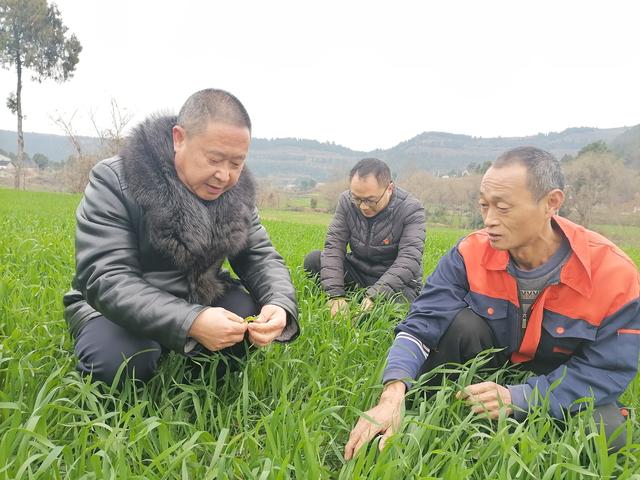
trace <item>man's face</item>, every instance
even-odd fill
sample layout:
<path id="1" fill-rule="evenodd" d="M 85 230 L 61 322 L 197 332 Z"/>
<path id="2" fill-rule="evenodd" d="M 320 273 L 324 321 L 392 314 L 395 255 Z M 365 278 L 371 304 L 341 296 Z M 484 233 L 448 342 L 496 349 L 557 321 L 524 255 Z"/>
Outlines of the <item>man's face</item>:
<path id="1" fill-rule="evenodd" d="M 195 134 L 188 134 L 183 127 L 173 126 L 173 139 L 175 155 L 175 167 L 179 178 L 191 192 L 203 200 L 214 200 L 236 184 L 242 171 L 248 151 L 250 142 L 250 131 L 245 127 L 240 127 L 217 122 L 209 122 L 205 130 Z"/>
<path id="2" fill-rule="evenodd" d="M 352 178 L 350 184 L 350 191 L 351 201 L 360 208 L 361 213 L 366 217 L 372 217 L 384 209 L 388 205 L 393 188 L 393 184 L 385 185 L 380 185 L 374 174 L 361 177 L 356 173 Z"/>
<path id="3" fill-rule="evenodd" d="M 548 223 L 548 219 L 555 212 L 548 206 L 547 196 L 537 202 L 527 185 L 527 172 L 525 166 L 516 163 L 500 168 L 490 168 L 483 177 L 480 188 L 480 205 L 485 227 L 489 235 L 491 245 L 498 250 L 508 250 L 513 251 L 533 244 L 541 235 Z"/>

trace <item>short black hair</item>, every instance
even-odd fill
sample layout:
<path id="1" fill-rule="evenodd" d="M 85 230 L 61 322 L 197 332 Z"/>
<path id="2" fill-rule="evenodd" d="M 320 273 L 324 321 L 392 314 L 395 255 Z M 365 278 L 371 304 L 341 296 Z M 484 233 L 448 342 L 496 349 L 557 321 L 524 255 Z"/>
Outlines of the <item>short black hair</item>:
<path id="1" fill-rule="evenodd" d="M 565 181 L 560 162 L 550 153 L 535 147 L 527 146 L 516 148 L 508 151 L 499 156 L 491 167 L 499 168 L 518 163 L 524 166 L 527 172 L 527 181 L 529 189 L 532 194 L 537 201 L 541 200 L 546 194 L 555 189 L 564 190 L 565 185 Z"/>
<path id="2" fill-rule="evenodd" d="M 242 103 L 232 94 L 224 90 L 209 88 L 197 92 L 191 95 L 182 106 L 178 115 L 177 124 L 185 129 L 188 134 L 196 134 L 201 133 L 209 122 L 216 121 L 236 126 L 245 127 L 251 132 L 251 122 L 248 114 Z"/>
<path id="3" fill-rule="evenodd" d="M 356 163 L 351 170 L 349 176 L 350 180 L 357 174 L 360 178 L 373 174 L 380 185 L 388 185 L 391 181 L 391 171 L 386 163 L 376 158 L 365 158 Z"/>

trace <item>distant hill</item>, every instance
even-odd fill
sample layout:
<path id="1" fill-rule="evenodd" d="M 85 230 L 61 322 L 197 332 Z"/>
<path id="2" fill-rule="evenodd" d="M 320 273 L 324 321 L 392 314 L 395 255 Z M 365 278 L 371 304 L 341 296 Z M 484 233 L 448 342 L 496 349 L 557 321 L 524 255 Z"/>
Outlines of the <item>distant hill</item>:
<path id="1" fill-rule="evenodd" d="M 31 156 L 37 153 L 41 153 L 47 156 L 51 161 L 58 162 L 66 160 L 73 152 L 73 148 L 67 137 L 60 135 L 24 132 L 25 151 Z M 16 154 L 17 149 L 17 136 L 15 131 L 0 130 L 0 150 Z M 95 151 L 100 143 L 96 137 L 79 136 L 78 138 L 82 146 L 89 151 Z"/>
<path id="2" fill-rule="evenodd" d="M 268 139 L 253 138 L 248 161 L 256 175 L 271 177 L 279 183 L 286 183 L 300 177 L 311 177 L 318 181 L 324 181 L 336 175 L 343 175 L 358 159 L 368 156 L 374 156 L 387 161 L 395 173 L 403 173 L 411 169 L 421 169 L 443 173 L 464 168 L 472 162 L 480 164 L 487 160 L 493 160 L 501 153 L 516 146 L 529 145 L 549 150 L 559 158 L 566 154 L 574 155 L 587 144 L 601 140 L 609 144 L 616 150 L 637 159 L 627 162 L 640 168 L 640 125 L 632 128 L 626 127 L 603 129 L 583 127 L 533 136 L 485 138 L 442 132 L 424 132 L 389 149 L 367 152 L 357 151 L 329 142 L 324 143 L 313 140 L 290 138 Z M 72 148 L 65 136 L 33 133 L 25 133 L 25 148 L 29 154 L 42 153 L 55 162 L 63 161 L 73 152 Z M 0 130 L 0 149 L 16 153 L 16 132 Z M 90 137 L 80 137 L 88 151 L 97 148 L 98 139 Z"/>
<path id="3" fill-rule="evenodd" d="M 463 168 L 472 162 L 479 164 L 492 160 L 505 151 L 518 146 L 534 146 L 551 152 L 559 159 L 566 154 L 574 155 L 587 144 L 600 140 L 609 143 L 628 130 L 628 127 L 601 129 L 582 127 L 584 128 L 570 128 L 558 133 L 539 134 L 534 136 L 485 138 L 439 132 L 425 132 L 388 150 L 377 150 L 370 153 L 387 161 L 397 169 L 418 168 L 445 173 L 451 170 Z"/>
<path id="4" fill-rule="evenodd" d="M 640 124 L 634 127 L 629 129 L 617 137 L 610 143 L 613 150 L 624 158 L 627 165 L 636 168 L 640 168 Z"/>

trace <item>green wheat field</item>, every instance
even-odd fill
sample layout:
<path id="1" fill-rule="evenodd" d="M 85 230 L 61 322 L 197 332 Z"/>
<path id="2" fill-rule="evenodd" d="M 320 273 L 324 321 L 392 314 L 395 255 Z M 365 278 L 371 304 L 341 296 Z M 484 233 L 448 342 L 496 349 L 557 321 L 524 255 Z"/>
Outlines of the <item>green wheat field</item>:
<path id="1" fill-rule="evenodd" d="M 268 211 L 263 212 L 264 223 L 274 243 L 289 265 L 298 294 L 302 335 L 290 345 L 275 345 L 252 354 L 238 370 L 217 380 L 215 372 L 218 358 L 200 358 L 199 365 L 173 354 L 164 359 L 159 373 L 145 387 L 127 380 L 121 392 L 106 385 L 96 385 L 75 373 L 72 343 L 62 316 L 62 294 L 68 289 L 74 268 L 73 253 L 74 211 L 80 196 L 0 190 L 0 479 L 228 479 L 404 479 L 423 478 L 640 479 L 640 437 L 637 414 L 640 403 L 640 382 L 636 379 L 622 398 L 630 413 L 627 445 L 619 453 L 608 455 L 604 438 L 588 411 L 572 417 L 564 427 L 548 417 L 541 406 L 523 424 L 506 417 L 494 422 L 474 415 L 454 395 L 459 388 L 482 378 L 500 381 L 518 374 L 505 369 L 480 378 L 477 364 L 450 368 L 462 374 L 427 399 L 419 389 L 408 396 L 404 426 L 381 454 L 376 447 L 363 450 L 352 462 L 343 461 L 342 449 L 359 414 L 376 402 L 382 387 L 379 382 L 395 325 L 407 310 L 390 304 L 377 304 L 371 315 L 354 323 L 344 316 L 330 319 L 325 296 L 303 273 L 301 267 L 305 252 L 322 246 L 329 215 Z M 424 256 L 425 274 L 433 270 L 438 260 L 465 231 L 430 227 Z M 638 229 L 608 229 L 623 248 L 639 263 L 640 254 Z"/>

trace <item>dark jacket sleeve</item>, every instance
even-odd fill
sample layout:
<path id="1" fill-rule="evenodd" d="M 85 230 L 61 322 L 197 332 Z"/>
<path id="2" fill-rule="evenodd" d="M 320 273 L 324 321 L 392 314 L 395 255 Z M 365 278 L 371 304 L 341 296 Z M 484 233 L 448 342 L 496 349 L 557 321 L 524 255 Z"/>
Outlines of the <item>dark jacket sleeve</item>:
<path id="1" fill-rule="evenodd" d="M 374 298 L 380 295 L 390 296 L 396 293 L 400 293 L 418 277 L 421 278 L 422 260 L 426 232 L 425 213 L 421 205 L 417 202 L 411 206 L 410 213 L 405 217 L 398 249 L 398 254 L 394 262 L 384 274 L 380 277 L 376 283 L 367 289 L 367 296 Z"/>
<path id="2" fill-rule="evenodd" d="M 321 258 L 321 271 L 320 276 L 323 289 L 327 292 L 330 297 L 335 297 L 344 296 L 345 292 L 344 283 L 344 262 L 346 254 L 346 249 L 350 236 L 350 228 L 348 220 L 348 215 L 349 201 L 345 191 L 340 196 L 334 217 L 328 229 L 324 249 Z"/>
<path id="3" fill-rule="evenodd" d="M 260 222 L 257 209 L 254 209 L 252 222 L 246 247 L 234 257 L 229 259 L 229 263 L 242 282 L 261 306 L 268 304 L 280 306 L 287 312 L 287 324 L 282 334 L 275 341 L 286 342 L 293 340 L 299 333 L 299 325 L 297 319 L 297 306 L 295 289 L 292 283 L 289 271 L 286 266 L 283 259 L 274 248 L 265 229 Z"/>
<path id="4" fill-rule="evenodd" d="M 171 349 L 183 351 L 187 336 L 193 322 L 204 306 L 192 304 L 152 285 L 143 279 L 139 261 L 138 240 L 135 226 L 131 224 L 128 208 L 134 207 L 127 204 L 118 176 L 112 168 L 104 164 L 98 164 L 93 169 L 83 198 L 76 212 L 77 223 L 76 234 L 76 273 L 73 287 L 80 291 L 89 305 L 115 323 L 141 336 L 152 339 Z"/>

